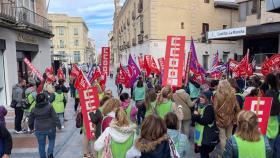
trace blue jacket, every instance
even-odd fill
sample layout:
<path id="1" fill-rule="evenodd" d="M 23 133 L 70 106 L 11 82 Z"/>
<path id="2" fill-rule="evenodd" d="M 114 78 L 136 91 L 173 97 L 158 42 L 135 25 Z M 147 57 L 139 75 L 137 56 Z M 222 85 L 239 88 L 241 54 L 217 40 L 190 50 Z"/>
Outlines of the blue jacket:
<path id="1" fill-rule="evenodd" d="M 190 154 L 190 144 L 188 139 L 186 135 L 182 134 L 177 130 L 168 129 L 167 134 L 168 132 L 169 137 L 173 140 L 176 148 L 181 158 L 185 157 Z"/>

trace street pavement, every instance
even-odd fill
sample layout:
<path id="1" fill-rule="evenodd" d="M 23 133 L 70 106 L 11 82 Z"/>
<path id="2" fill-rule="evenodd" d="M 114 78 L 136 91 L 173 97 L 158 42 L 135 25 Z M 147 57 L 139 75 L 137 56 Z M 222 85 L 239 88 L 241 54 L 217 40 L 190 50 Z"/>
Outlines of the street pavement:
<path id="1" fill-rule="evenodd" d="M 57 131 L 56 144 L 54 154 L 55 158 L 82 158 L 83 154 L 82 151 L 82 135 L 80 135 L 80 130 L 75 127 L 74 99 L 68 96 L 68 102 L 66 107 L 65 118 L 69 120 L 65 124 L 65 128 L 61 131 Z M 14 127 L 14 113 L 12 109 L 9 109 L 8 115 L 6 118 L 8 130 L 12 133 L 13 141 L 13 148 L 11 158 L 38 158 L 39 156 L 37 146 L 37 140 L 33 134 L 15 134 L 13 129 Z M 111 89 L 113 93 L 114 97 L 118 97 L 117 93 L 117 89 L 115 85 L 114 79 L 108 78 L 107 82 L 106 89 Z M 199 155 L 193 153 L 193 143 L 191 143 L 191 153 L 188 153 L 187 158 L 198 158 Z M 124 88 L 124 92 L 128 92 L 130 95 L 130 90 Z M 218 156 L 210 156 L 214 158 Z M 192 142 L 194 141 L 189 141 Z"/>

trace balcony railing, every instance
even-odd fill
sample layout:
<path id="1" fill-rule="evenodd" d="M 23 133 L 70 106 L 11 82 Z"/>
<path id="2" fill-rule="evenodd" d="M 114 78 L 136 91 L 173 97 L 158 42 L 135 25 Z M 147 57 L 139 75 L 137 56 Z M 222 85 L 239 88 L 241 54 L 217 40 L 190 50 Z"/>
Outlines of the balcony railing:
<path id="1" fill-rule="evenodd" d="M 18 24 L 23 24 L 27 25 L 32 26 L 39 29 L 43 29 L 44 31 L 51 32 L 50 21 L 45 17 L 35 12 L 24 7 L 17 7 L 13 4 L 9 3 L 2 3 L 1 6 L 0 14 L 0 18 L 4 19 L 5 20 L 16 22 Z"/>

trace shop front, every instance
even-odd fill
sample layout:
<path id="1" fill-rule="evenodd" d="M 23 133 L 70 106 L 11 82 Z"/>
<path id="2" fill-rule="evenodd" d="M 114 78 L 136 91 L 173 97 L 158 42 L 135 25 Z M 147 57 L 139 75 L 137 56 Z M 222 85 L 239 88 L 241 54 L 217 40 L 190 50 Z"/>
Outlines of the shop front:
<path id="1" fill-rule="evenodd" d="M 6 93 L 5 78 L 4 60 L 4 55 L 3 53 L 6 48 L 5 40 L 1 39 L 0 40 L 0 105 L 6 105 Z"/>

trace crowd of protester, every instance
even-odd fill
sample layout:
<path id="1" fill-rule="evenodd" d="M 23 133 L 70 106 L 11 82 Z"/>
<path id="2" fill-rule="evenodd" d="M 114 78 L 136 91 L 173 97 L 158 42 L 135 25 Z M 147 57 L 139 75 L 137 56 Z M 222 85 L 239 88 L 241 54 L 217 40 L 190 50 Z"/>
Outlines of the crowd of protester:
<path id="1" fill-rule="evenodd" d="M 218 80 L 208 79 L 203 85 L 197 82 L 191 77 L 187 85 L 180 87 L 161 86 L 161 77 L 157 75 L 153 77 L 139 77 L 137 81 L 131 88 L 131 94 L 123 92 L 123 86 L 116 83 L 118 90 L 118 96 L 113 96 L 112 90 L 101 87 L 99 78 L 93 85 L 97 87 L 100 104 L 98 110 L 89 114 L 91 121 L 95 126 L 95 136 L 92 140 L 87 138 L 81 111 L 79 95 L 73 84 L 75 80 L 70 77 L 69 84 L 70 88 L 66 87 L 64 80 L 58 80 L 58 84 L 49 84 L 45 83 L 43 92 L 37 93 L 37 88 L 40 84 L 30 80 L 27 85 L 25 80 L 20 80 L 18 84 L 13 87 L 12 105 L 15 110 L 15 133 L 34 133 L 37 139 L 40 158 L 54 158 L 53 154 L 57 130 L 63 130 L 67 120 L 64 115 L 67 102 L 68 90 L 75 101 L 72 108 L 76 113 L 76 126 L 81 129 L 83 136 L 83 158 L 90 158 L 136 158 L 176 158 L 180 157 L 184 158 L 199 153 L 201 158 L 209 158 L 215 151 L 218 157 L 231 158 L 280 158 L 279 116 L 280 112 L 280 74 L 270 74 L 262 78 L 254 75 L 246 80 L 241 78 L 233 79 L 222 79 Z M 255 113 L 243 110 L 245 97 L 273 97 L 266 135 L 262 135 L 258 128 L 258 119 Z M 0 157 L 7 158 L 11 153 L 12 143 L 11 136 L 6 128 L 5 119 L 7 111 L 4 107 L 0 107 Z M 48 137 L 48 150 L 46 151 L 46 139 Z"/>

